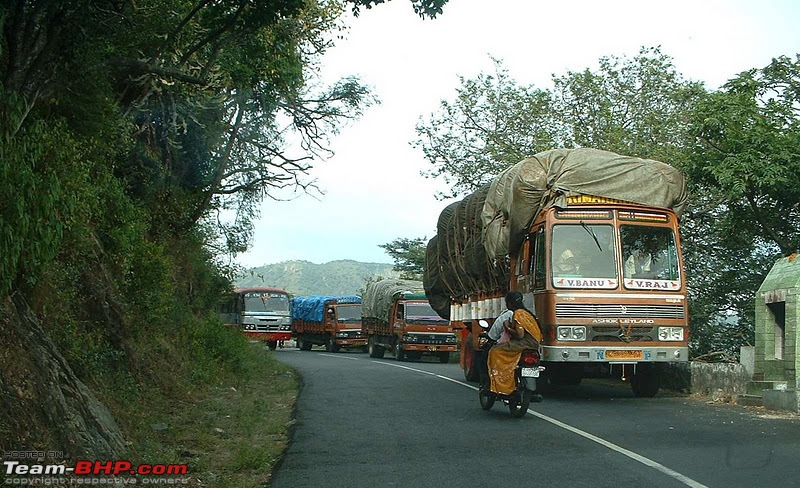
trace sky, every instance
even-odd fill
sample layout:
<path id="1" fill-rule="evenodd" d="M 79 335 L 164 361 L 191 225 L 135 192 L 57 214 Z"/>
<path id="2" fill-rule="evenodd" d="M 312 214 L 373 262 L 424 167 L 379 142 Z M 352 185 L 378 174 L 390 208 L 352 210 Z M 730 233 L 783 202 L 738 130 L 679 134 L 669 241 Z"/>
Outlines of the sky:
<path id="1" fill-rule="evenodd" d="M 413 11 L 410 0 L 392 0 L 344 20 L 350 29 L 322 59 L 321 76 L 327 83 L 355 74 L 382 103 L 369 108 L 361 118 L 348 124 L 330 141 L 333 157 L 315 162 L 309 176 L 325 194 L 281 196 L 289 201 L 264 200 L 250 251 L 237 256 L 236 263 L 248 268 L 292 260 L 304 260 L 319 264 L 344 259 L 375 263 L 392 263 L 391 257 L 379 246 L 401 238 L 433 238 L 440 211 L 454 200 L 436 200 L 435 193 L 448 190 L 444 182 L 422 177 L 421 172 L 432 169 L 420 150 L 412 147 L 416 124 L 438 110 L 440 100 L 453 100 L 461 77 L 470 78 L 493 71 L 492 57 L 499 58 L 516 83 L 551 89 L 553 75 L 562 76 L 569 71 L 596 69 L 600 56 L 634 57 L 642 47 L 660 46 L 686 80 L 702 81 L 708 89 L 716 89 L 742 70 L 765 67 L 775 56 L 800 54 L 800 2 L 793 0 L 728 1 L 676 0 L 670 2 L 571 0 L 548 2 L 537 0 L 450 0 L 438 18 L 421 20 Z"/>

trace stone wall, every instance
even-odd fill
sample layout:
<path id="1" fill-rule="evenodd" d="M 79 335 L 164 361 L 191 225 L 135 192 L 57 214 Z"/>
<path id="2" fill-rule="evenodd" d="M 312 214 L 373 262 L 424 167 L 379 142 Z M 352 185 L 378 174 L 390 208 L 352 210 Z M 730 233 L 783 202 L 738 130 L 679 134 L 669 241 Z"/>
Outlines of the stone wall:
<path id="1" fill-rule="evenodd" d="M 689 362 L 687 363 L 675 363 L 667 366 L 662 377 L 662 386 L 669 389 L 713 397 L 717 396 L 720 389 L 725 396 L 732 397 L 746 393 L 748 384 L 753 378 L 744 365 L 736 363 L 715 363 Z"/>

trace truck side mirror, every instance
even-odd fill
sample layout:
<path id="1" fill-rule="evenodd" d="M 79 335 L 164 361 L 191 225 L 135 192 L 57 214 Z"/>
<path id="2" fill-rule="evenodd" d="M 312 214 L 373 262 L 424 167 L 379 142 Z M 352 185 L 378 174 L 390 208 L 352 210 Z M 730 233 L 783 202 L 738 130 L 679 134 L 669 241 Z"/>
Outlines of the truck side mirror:
<path id="1" fill-rule="evenodd" d="M 484 329 L 489 329 L 490 327 L 489 323 L 486 321 L 487 320 L 481 319 L 478 323 L 481 328 Z"/>

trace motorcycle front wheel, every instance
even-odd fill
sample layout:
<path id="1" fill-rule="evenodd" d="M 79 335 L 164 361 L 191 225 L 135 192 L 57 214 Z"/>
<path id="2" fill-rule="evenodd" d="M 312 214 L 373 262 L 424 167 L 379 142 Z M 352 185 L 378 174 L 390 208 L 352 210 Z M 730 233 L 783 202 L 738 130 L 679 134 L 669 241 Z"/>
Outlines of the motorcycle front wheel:
<path id="1" fill-rule="evenodd" d="M 532 392 L 526 389 L 516 392 L 508 402 L 509 410 L 512 417 L 517 418 L 523 417 L 527 412 L 532 396 Z"/>

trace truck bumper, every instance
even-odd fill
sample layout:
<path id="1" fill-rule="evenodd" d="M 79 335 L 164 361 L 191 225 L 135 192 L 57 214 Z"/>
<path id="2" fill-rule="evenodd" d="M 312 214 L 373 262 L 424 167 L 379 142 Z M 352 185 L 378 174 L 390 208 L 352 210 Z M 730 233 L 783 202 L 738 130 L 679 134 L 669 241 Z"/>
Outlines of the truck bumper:
<path id="1" fill-rule="evenodd" d="M 339 346 L 348 348 L 351 347 L 362 347 L 367 345 L 367 338 L 361 339 L 336 339 L 336 342 Z"/>
<path id="2" fill-rule="evenodd" d="M 264 332 L 242 331 L 243 334 L 247 337 L 256 340 L 268 342 L 277 341 L 286 341 L 291 339 L 291 332 Z"/>
<path id="3" fill-rule="evenodd" d="M 406 351 L 436 352 L 457 352 L 457 345 L 442 345 L 420 344 L 402 344 L 402 349 Z"/>
<path id="4" fill-rule="evenodd" d="M 647 346 L 641 347 L 625 346 L 588 347 L 580 346 L 543 346 L 542 360 L 552 362 L 595 362 L 627 364 L 632 364 L 642 362 L 688 362 L 688 347 L 677 347 L 663 346 L 653 347 Z"/>

